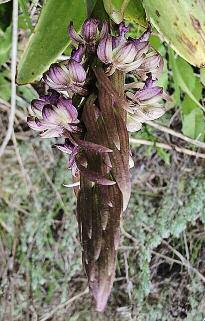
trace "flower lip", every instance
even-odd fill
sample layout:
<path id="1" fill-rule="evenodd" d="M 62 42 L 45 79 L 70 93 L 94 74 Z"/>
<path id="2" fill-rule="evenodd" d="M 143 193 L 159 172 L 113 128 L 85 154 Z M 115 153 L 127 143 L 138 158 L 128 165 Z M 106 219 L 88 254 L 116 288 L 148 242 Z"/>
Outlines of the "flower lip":
<path id="1" fill-rule="evenodd" d="M 77 49 L 73 49 L 71 54 L 71 58 L 77 62 L 80 63 L 82 60 L 83 56 L 85 53 L 86 48 L 85 47 L 83 44 L 79 44 L 78 48 Z"/>

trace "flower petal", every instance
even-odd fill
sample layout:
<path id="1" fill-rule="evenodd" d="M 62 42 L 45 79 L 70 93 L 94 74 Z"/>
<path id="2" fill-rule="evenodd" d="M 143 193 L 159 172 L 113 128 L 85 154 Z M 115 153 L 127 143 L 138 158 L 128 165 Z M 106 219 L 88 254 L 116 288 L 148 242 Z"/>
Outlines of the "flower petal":
<path id="1" fill-rule="evenodd" d="M 133 62 L 137 53 L 136 47 L 133 42 L 126 42 L 122 45 L 117 47 L 113 52 L 113 59 L 114 63 L 116 62 L 117 64 L 124 63 L 124 64 Z"/>
<path id="2" fill-rule="evenodd" d="M 58 124 L 59 120 L 58 114 L 57 112 L 57 108 L 54 106 L 48 104 L 44 106 L 42 112 L 42 116 L 44 120 L 44 121 L 48 122 L 52 124 Z"/>
<path id="3" fill-rule="evenodd" d="M 137 39 L 137 41 L 142 42 L 148 41 L 151 34 L 151 25 L 152 24 L 148 23 L 148 26 L 144 33 Z"/>
<path id="4" fill-rule="evenodd" d="M 118 68 L 120 70 L 125 71 L 123 72 L 128 72 L 132 71 L 136 69 L 141 65 L 144 60 L 144 57 L 142 57 L 140 58 L 135 61 L 128 64 L 124 64 L 118 65 L 117 69 Z"/>
<path id="5" fill-rule="evenodd" d="M 111 63 L 112 61 L 112 36 L 108 35 L 106 35 L 100 42 L 97 49 L 97 54 L 99 59 L 106 64 Z"/>
<path id="6" fill-rule="evenodd" d="M 135 94 L 135 98 L 137 98 L 141 103 L 143 102 L 152 103 L 156 101 L 158 101 L 162 98 L 163 90 L 161 87 L 153 87 L 151 88 L 143 89 L 139 91 Z"/>
<path id="7" fill-rule="evenodd" d="M 134 116 L 137 121 L 142 122 L 146 121 L 153 120 L 160 118 L 165 112 L 165 109 L 162 107 L 154 107 L 156 106 L 148 107 L 149 106 L 141 108 L 140 108 L 136 110 L 135 116 Z"/>
<path id="8" fill-rule="evenodd" d="M 65 114 L 67 117 L 67 123 L 79 123 L 79 120 L 77 119 L 78 115 L 77 109 L 73 106 L 72 101 L 71 99 L 61 96 L 58 101 L 58 105 L 57 105 L 60 111 L 60 112 L 65 113 Z"/>
<path id="9" fill-rule="evenodd" d="M 63 133 L 63 129 L 59 127 L 56 126 L 56 128 L 46 130 L 46 131 L 40 134 L 41 137 L 44 138 L 54 138 L 61 137 Z"/>
<path id="10" fill-rule="evenodd" d="M 98 28 L 99 24 L 99 21 L 97 19 L 91 18 L 85 21 L 82 27 L 82 35 L 85 40 L 87 43 L 92 42 L 96 39 L 97 35 Z"/>
<path id="11" fill-rule="evenodd" d="M 73 153 L 72 152 L 72 149 L 70 148 L 69 147 L 67 144 L 56 144 L 52 146 L 57 148 L 64 153 L 69 154 Z"/>
<path id="12" fill-rule="evenodd" d="M 78 35 L 78 34 L 75 30 L 73 24 L 73 22 L 70 22 L 70 25 L 68 27 L 68 33 L 70 37 L 74 42 L 79 43 L 83 43 L 83 41 L 82 37 Z"/>
<path id="13" fill-rule="evenodd" d="M 127 122 L 126 126 L 128 131 L 130 132 L 134 132 L 138 131 L 142 128 L 142 124 L 136 119 L 135 120 L 135 116 L 128 116 Z"/>
<path id="14" fill-rule="evenodd" d="M 37 131 L 41 131 L 45 130 L 45 128 L 35 116 L 35 118 L 33 117 L 28 117 L 27 119 L 27 123 L 30 128 Z"/>
<path id="15" fill-rule="evenodd" d="M 35 99 L 33 100 L 32 100 L 31 104 L 31 108 L 34 112 L 41 111 L 42 111 L 43 108 L 45 104 L 45 101 L 40 99 Z"/>
<path id="16" fill-rule="evenodd" d="M 69 77 L 73 82 L 80 83 L 84 83 L 86 79 L 86 74 L 85 70 L 81 64 L 73 59 L 70 59 L 68 62 L 66 67 L 67 67 L 69 73 Z"/>

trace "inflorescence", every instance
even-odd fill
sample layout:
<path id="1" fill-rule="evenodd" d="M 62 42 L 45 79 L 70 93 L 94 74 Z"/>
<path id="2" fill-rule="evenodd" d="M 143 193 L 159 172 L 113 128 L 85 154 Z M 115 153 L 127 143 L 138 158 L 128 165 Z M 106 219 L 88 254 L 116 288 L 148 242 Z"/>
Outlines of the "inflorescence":
<path id="1" fill-rule="evenodd" d="M 72 51 L 71 57 L 63 62 L 52 64 L 49 69 L 43 76 L 44 83 L 49 87 L 48 94 L 36 99 L 32 103 L 32 107 L 33 115 L 28 117 L 28 124 L 31 128 L 40 132 L 41 137 L 45 138 L 60 137 L 65 137 L 65 144 L 55 144 L 60 150 L 71 155 L 70 168 L 74 167 L 73 174 L 75 174 L 77 167 L 75 161 L 75 157 L 79 149 L 79 143 L 77 137 L 83 138 L 83 128 L 79 114 L 78 107 L 71 101 L 76 94 L 81 97 L 80 101 L 89 94 L 89 84 L 90 80 L 89 67 L 89 57 L 95 57 L 103 63 L 107 76 L 112 75 L 116 70 L 120 70 L 126 74 L 134 76 L 135 81 L 126 85 L 125 96 L 129 107 L 127 118 L 127 129 L 130 131 L 137 131 L 141 129 L 143 122 L 156 119 L 160 117 L 164 114 L 165 110 L 162 103 L 166 96 L 161 88 L 156 83 L 163 69 L 163 61 L 161 57 L 149 44 L 149 39 L 151 32 L 150 24 L 147 29 L 137 40 L 126 36 L 129 30 L 123 22 L 118 25 L 118 35 L 112 35 L 109 29 L 107 22 L 102 23 L 96 19 L 91 18 L 85 21 L 79 35 L 75 30 L 71 22 L 68 28 L 68 32 L 71 39 L 78 47 Z"/>

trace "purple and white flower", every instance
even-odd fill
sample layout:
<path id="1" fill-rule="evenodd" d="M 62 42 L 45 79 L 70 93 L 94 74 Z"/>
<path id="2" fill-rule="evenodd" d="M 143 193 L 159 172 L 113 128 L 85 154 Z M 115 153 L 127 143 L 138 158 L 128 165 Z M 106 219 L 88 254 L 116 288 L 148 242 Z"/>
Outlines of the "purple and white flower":
<path id="1" fill-rule="evenodd" d="M 83 46 L 79 46 L 79 48 L 73 51 L 71 59 L 62 62 L 57 64 L 57 63 L 51 65 L 48 71 L 43 75 L 43 79 L 46 84 L 51 88 L 60 91 L 66 91 L 72 93 L 77 93 L 81 95 L 85 95 L 87 91 L 84 86 L 86 78 L 86 72 L 84 68 L 80 62 L 81 61 L 84 50 Z"/>
<path id="2" fill-rule="evenodd" d="M 134 113 L 133 115 L 129 115 L 128 120 L 128 125 L 127 123 L 128 130 L 132 131 L 136 131 L 141 129 L 142 125 L 140 125 L 144 122 L 157 119 L 162 116 L 165 112 L 165 108 L 161 105 L 162 99 L 168 99 L 164 93 L 162 88 L 156 85 L 156 81 L 151 78 L 151 75 L 146 81 L 143 89 L 137 90 L 136 93 L 127 92 L 126 94 L 128 98 L 130 98 L 132 102 L 132 109 Z"/>
<path id="3" fill-rule="evenodd" d="M 162 74 L 164 64 L 163 59 L 158 52 L 152 50 L 152 51 L 147 54 L 143 62 L 134 72 L 134 74 L 138 77 L 143 80 L 146 80 L 148 74 L 151 73 L 152 75 L 152 79 L 154 80 L 158 80 L 160 75 Z"/>
<path id="4" fill-rule="evenodd" d="M 75 132 L 79 131 L 78 124 L 79 124 L 78 115 L 77 109 L 73 106 L 71 98 L 66 98 L 62 95 L 59 94 L 53 91 L 48 95 L 42 96 L 38 100 L 34 100 L 31 107 L 33 112 L 34 112 L 34 116 L 28 118 L 27 122 L 28 126 L 34 130 L 41 132 L 41 137 L 45 138 L 58 137 L 63 136 L 65 132 Z"/>
<path id="5" fill-rule="evenodd" d="M 109 66 L 107 71 L 109 75 L 113 74 L 116 69 L 126 72 L 132 71 L 138 68 L 143 62 L 146 54 L 149 48 L 148 39 L 150 35 L 151 31 L 149 26 L 148 28 L 141 37 L 135 40 L 131 38 L 126 39 L 125 34 L 128 32 L 128 28 L 122 22 L 119 26 L 119 36 L 111 36 L 110 34 L 106 34 L 99 44 L 97 50 L 97 54 L 99 59 L 104 63 Z"/>
<path id="6" fill-rule="evenodd" d="M 73 42 L 86 45 L 90 49 L 93 51 L 96 47 L 96 45 L 104 36 L 108 31 L 108 26 L 106 22 L 102 24 L 102 28 L 100 21 L 94 18 L 86 19 L 82 27 L 81 34 L 79 34 L 75 31 L 72 21 L 70 24 L 68 28 L 68 33 Z"/>

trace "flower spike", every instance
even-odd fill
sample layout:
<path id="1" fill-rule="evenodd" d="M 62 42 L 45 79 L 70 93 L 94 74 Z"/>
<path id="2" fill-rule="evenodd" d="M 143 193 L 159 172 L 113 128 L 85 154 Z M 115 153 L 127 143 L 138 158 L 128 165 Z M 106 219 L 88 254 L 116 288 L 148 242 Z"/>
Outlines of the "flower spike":
<path id="1" fill-rule="evenodd" d="M 73 182 L 72 186 L 77 197 L 77 216 L 80 239 L 83 248 L 82 257 L 85 270 L 87 275 L 90 291 L 94 299 L 97 311 L 104 311 L 111 291 L 115 276 L 116 255 L 120 239 L 120 226 L 121 218 L 128 205 L 131 192 L 131 180 L 130 169 L 134 164 L 130 151 L 128 131 L 137 131 L 141 129 L 143 123 L 158 118 L 164 114 L 165 110 L 162 101 L 168 99 L 162 88 L 157 85 L 157 81 L 163 69 L 163 61 L 159 54 L 149 46 L 149 38 L 151 34 L 151 24 L 137 40 L 127 36 L 129 29 L 122 21 L 118 26 L 118 35 L 112 33 L 113 24 L 103 23 L 93 17 L 85 21 L 78 35 L 71 22 L 68 28 L 68 32 L 72 41 L 78 45 L 73 50 L 69 59 L 51 65 L 49 69 L 43 76 L 44 83 L 49 87 L 47 95 L 41 96 L 31 102 L 32 116 L 28 116 L 28 126 L 34 130 L 38 131 L 43 138 L 58 138 L 62 139 L 54 146 L 68 156 L 68 168 L 71 169 Z M 125 73 L 131 73 L 128 80 Z M 127 78 L 129 84 L 125 83 Z M 113 28 L 113 33 L 117 29 Z"/>

